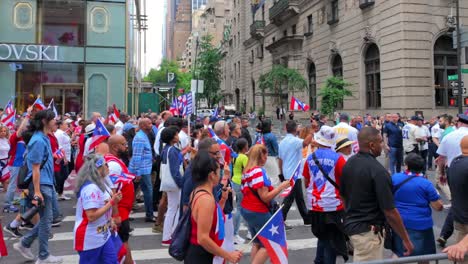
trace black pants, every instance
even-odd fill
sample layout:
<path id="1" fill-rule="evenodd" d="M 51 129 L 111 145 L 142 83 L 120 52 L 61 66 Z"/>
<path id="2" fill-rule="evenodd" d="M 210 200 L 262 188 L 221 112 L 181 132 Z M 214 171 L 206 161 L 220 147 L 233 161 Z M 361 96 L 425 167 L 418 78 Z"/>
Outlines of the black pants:
<path id="1" fill-rule="evenodd" d="M 160 192 L 160 187 L 161 183 L 160 176 L 160 169 L 161 159 L 160 157 L 156 157 L 155 162 L 154 161 L 152 172 L 153 170 L 156 174 L 155 180 L 153 186 L 153 206 L 154 210 L 157 210 L 159 206 L 159 202 L 162 196 L 162 192 Z"/>
<path id="2" fill-rule="evenodd" d="M 68 165 L 64 165 L 64 163 L 65 162 L 61 161 L 60 166 L 60 171 L 55 173 L 56 182 L 55 187 L 58 194 L 63 194 L 64 188 L 64 184 L 67 179 L 69 175 L 69 169 Z"/>
<path id="3" fill-rule="evenodd" d="M 453 217 L 452 210 L 450 209 L 444 222 L 443 226 L 441 230 L 440 237 L 445 238 L 443 239 L 447 240 L 451 237 L 454 232 L 454 222 Z"/>
<path id="4" fill-rule="evenodd" d="M 302 186 L 302 181 L 301 179 L 297 179 L 295 184 L 289 195 L 285 198 L 283 202 L 284 206 L 282 209 L 283 217 L 285 221 L 287 217 L 287 215 L 294 200 L 296 201 L 296 204 L 300 213 L 302 217 L 305 222 L 308 221 L 308 211 L 306 207 L 303 195 Z"/>
<path id="5" fill-rule="evenodd" d="M 424 170 L 422 172 L 424 175 L 426 172 L 427 166 L 428 150 L 421 150 L 420 153 L 419 153 L 422 158 L 423 158 L 424 162 Z"/>

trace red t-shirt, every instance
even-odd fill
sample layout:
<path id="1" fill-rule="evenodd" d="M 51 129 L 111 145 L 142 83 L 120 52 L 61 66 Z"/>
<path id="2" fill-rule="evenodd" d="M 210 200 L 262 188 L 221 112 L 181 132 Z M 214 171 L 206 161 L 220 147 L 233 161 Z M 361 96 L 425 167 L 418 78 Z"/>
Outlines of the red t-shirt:
<path id="1" fill-rule="evenodd" d="M 75 170 L 77 173 L 84 163 L 83 156 L 85 144 L 85 135 L 83 134 L 82 133 L 79 137 L 78 144 L 79 148 L 79 152 L 77 155 L 75 165 Z"/>
<path id="2" fill-rule="evenodd" d="M 260 167 L 253 167 L 244 173 L 242 177 L 242 188 L 241 190 L 244 196 L 242 200 L 241 205 L 243 208 L 253 212 L 265 213 L 269 212 L 269 208 L 267 206 L 263 201 L 259 199 L 258 193 L 258 189 L 264 187 L 268 187 L 269 192 L 274 189 L 269 178 L 266 173 L 265 169 Z M 256 192 L 257 194 L 253 193 Z"/>
<path id="3" fill-rule="evenodd" d="M 59 148 L 58 141 L 54 134 L 53 133 L 49 133 L 48 136 L 51 143 L 51 147 L 53 156 L 54 158 L 54 172 L 60 172 L 61 168 L 60 163 L 58 165 L 56 161 L 57 161 L 56 154 L 55 154 Z"/>
<path id="4" fill-rule="evenodd" d="M 209 233 L 209 237 L 219 246 L 223 245 L 224 237 L 224 228 L 225 216 L 221 208 L 217 202 L 213 214 L 213 218 L 211 228 Z M 197 223 L 192 216 L 191 219 L 191 229 L 190 244 L 195 245 L 199 245 L 197 235 L 198 230 L 197 227 Z M 210 195 L 207 193 L 203 193 L 194 200 L 193 203 L 194 205 L 199 198 L 204 195 Z"/>
<path id="5" fill-rule="evenodd" d="M 134 200 L 134 185 L 132 181 L 129 181 L 122 185 L 120 190 L 122 193 L 122 200 L 118 204 L 118 210 L 122 221 L 124 221 L 128 219 Z M 115 174 L 120 175 L 123 173 L 130 174 L 126 165 L 118 158 L 111 154 L 104 155 L 104 157 L 109 167 L 109 174 Z M 119 186 L 113 186 L 113 188 L 117 188 Z"/>
<path id="6" fill-rule="evenodd" d="M 227 145 L 223 144 L 220 144 L 220 149 L 223 153 L 224 151 L 224 160 L 226 164 L 230 164 L 231 158 L 231 154 L 230 149 Z"/>

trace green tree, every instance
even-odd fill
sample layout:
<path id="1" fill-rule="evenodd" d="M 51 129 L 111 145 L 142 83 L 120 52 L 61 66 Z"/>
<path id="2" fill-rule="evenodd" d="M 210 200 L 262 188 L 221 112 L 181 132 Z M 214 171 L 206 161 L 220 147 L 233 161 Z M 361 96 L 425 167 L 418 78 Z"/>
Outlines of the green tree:
<path id="1" fill-rule="evenodd" d="M 147 76 L 144 77 L 144 81 L 151 82 L 155 85 L 159 83 L 162 84 L 167 84 L 167 72 L 171 72 L 175 74 L 176 82 L 176 89 L 183 88 L 185 92 L 189 91 L 191 83 L 192 76 L 190 72 L 181 72 L 179 64 L 175 61 L 171 61 L 163 59 L 158 69 L 152 69 L 148 72 Z"/>
<path id="2" fill-rule="evenodd" d="M 335 111 L 336 108 L 339 102 L 342 102 L 345 96 L 352 96 L 352 92 L 345 88 L 351 85 L 351 84 L 345 81 L 342 77 L 338 77 L 332 76 L 327 79 L 325 85 L 321 89 L 318 95 L 321 96 L 321 113 L 328 115 L 332 115 Z"/>
<path id="3" fill-rule="evenodd" d="M 259 87 L 262 92 L 262 108 L 265 109 L 265 90 L 268 89 L 275 95 L 282 108 L 283 108 L 283 100 L 281 99 L 283 94 L 286 93 L 298 91 L 303 91 L 307 86 L 307 82 L 301 74 L 295 69 L 286 68 L 285 66 L 281 65 L 274 65 L 270 71 L 266 73 L 261 75 L 259 79 Z"/>
<path id="4" fill-rule="evenodd" d="M 221 68 L 221 64 L 222 56 L 218 48 L 216 48 L 211 44 L 213 37 L 210 35 L 206 35 L 201 38 L 200 45 L 200 51 L 197 60 L 197 71 L 194 76 L 198 76 L 200 80 L 204 80 L 204 88 L 203 92 L 200 97 L 206 99 L 207 103 L 210 108 L 219 102 L 221 98 L 220 91 L 221 77 L 222 73 Z"/>

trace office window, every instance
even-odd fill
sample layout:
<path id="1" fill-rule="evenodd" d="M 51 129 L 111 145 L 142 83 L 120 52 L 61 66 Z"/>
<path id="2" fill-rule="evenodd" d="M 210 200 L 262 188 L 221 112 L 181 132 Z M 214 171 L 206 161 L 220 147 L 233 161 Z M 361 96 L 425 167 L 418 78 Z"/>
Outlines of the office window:
<path id="1" fill-rule="evenodd" d="M 328 24 L 331 25 L 337 23 L 339 20 L 339 1 L 337 0 L 332 0 L 330 4 L 330 11 L 328 14 Z"/>
<path id="2" fill-rule="evenodd" d="M 307 29 L 306 33 L 312 34 L 313 30 L 313 19 L 312 15 L 309 15 L 307 18 Z"/>
<path id="3" fill-rule="evenodd" d="M 368 48 L 366 52 L 365 59 L 365 64 L 366 86 L 366 94 L 367 108 L 381 108 L 381 91 L 380 68 L 380 57 L 379 50 L 376 44 L 371 44 Z"/>
<path id="4" fill-rule="evenodd" d="M 438 38 L 434 46 L 434 78 L 435 100 L 435 105 L 441 107 L 456 106 L 455 102 L 457 101 L 456 95 L 454 95 L 453 90 L 449 83 L 448 78 L 449 75 L 457 75 L 457 51 L 453 47 L 453 40 L 451 36 L 445 35 Z"/>
<path id="5" fill-rule="evenodd" d="M 333 76 L 343 78 L 343 64 L 341 56 L 338 54 L 336 54 L 333 59 L 332 62 L 332 72 Z M 336 109 L 343 109 L 344 103 L 343 101 L 337 103 Z"/>
<path id="6" fill-rule="evenodd" d="M 296 35 L 297 31 L 297 29 L 295 23 L 292 27 L 292 35 Z"/>
<path id="7" fill-rule="evenodd" d="M 309 100 L 310 108 L 313 109 L 317 109 L 317 90 L 316 71 L 315 64 L 313 63 L 312 62 L 309 66 L 308 72 L 309 86 Z"/>

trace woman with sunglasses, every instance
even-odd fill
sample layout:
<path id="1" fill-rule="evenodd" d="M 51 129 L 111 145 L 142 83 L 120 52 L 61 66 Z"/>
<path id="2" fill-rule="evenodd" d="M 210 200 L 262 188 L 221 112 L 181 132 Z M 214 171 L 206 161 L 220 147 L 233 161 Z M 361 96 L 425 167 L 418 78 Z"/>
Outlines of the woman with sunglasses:
<path id="1" fill-rule="evenodd" d="M 117 253 L 111 238 L 111 229 L 115 229 L 115 224 L 112 218 L 113 212 L 117 213 L 117 204 L 122 198 L 121 192 L 112 194 L 112 191 L 106 180 L 109 170 L 104 158 L 100 155 L 96 154 L 89 154 L 77 177 L 76 193 L 77 195 L 76 218 L 74 229 L 74 248 L 78 251 L 80 258 L 79 264 L 90 264 L 94 263 L 98 264 L 113 264 L 117 263 Z"/>

